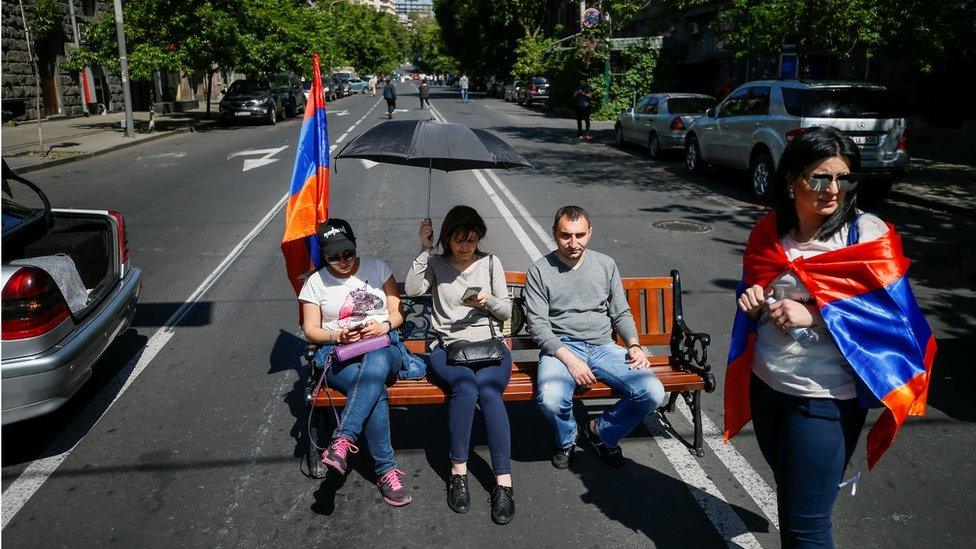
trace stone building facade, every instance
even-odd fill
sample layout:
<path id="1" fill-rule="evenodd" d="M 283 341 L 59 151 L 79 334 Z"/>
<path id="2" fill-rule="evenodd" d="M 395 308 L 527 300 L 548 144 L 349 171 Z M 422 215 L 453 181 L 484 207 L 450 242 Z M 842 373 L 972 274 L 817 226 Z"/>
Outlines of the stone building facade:
<path id="1" fill-rule="evenodd" d="M 31 65 L 19 2 L 15 0 L 1 0 L 0 25 L 2 32 L 2 96 L 4 113 L 12 112 L 20 118 L 36 118 L 35 100 L 39 83 L 41 97 L 40 106 L 42 117 L 59 115 L 76 116 L 96 111 L 101 104 L 108 112 L 124 109 L 121 82 L 119 77 L 99 67 L 91 67 L 92 87 L 94 91 L 93 102 L 86 105 L 83 98 L 82 77 L 80 73 L 63 70 L 61 64 L 69 50 L 74 47 L 73 32 L 69 13 L 68 0 L 56 0 L 55 5 L 60 22 L 48 36 L 39 37 L 31 36 L 33 42 L 32 53 L 37 61 L 40 81 L 36 79 Z M 113 10 L 112 3 L 92 0 L 74 0 L 76 22 L 81 25 Z M 23 0 L 25 10 L 32 0 Z"/>

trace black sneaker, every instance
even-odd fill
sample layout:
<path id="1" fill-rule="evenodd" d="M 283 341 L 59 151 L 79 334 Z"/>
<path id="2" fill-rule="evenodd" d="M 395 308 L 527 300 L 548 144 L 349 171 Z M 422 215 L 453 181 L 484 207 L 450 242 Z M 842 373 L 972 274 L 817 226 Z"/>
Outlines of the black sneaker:
<path id="1" fill-rule="evenodd" d="M 569 467 L 573 460 L 575 448 L 575 444 L 572 444 L 565 448 L 558 449 L 553 455 L 551 459 L 552 464 L 555 468 L 564 470 Z"/>
<path id="2" fill-rule="evenodd" d="M 584 440 L 593 448 L 604 462 L 609 465 L 615 467 L 623 467 L 625 463 L 620 447 L 610 447 L 604 444 L 597 433 L 593 432 L 590 426 L 590 420 L 585 420 L 580 427 L 582 431 Z"/>
<path id="3" fill-rule="evenodd" d="M 452 474 L 449 479 L 447 489 L 447 501 L 450 508 L 457 513 L 462 514 L 467 513 L 469 509 L 470 496 L 467 484 L 467 475 L 454 475 Z"/>
<path id="4" fill-rule="evenodd" d="M 515 507 L 512 487 L 497 485 L 493 490 L 491 496 L 491 517 L 494 522 L 498 524 L 508 524 L 513 518 L 515 511 Z"/>

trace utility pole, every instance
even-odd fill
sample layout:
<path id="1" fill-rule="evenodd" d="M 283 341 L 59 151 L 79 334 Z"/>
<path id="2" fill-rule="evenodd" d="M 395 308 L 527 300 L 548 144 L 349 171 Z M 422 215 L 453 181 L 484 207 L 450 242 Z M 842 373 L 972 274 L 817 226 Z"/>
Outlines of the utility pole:
<path id="1" fill-rule="evenodd" d="M 128 68 L 127 57 L 121 0 L 114 0 L 114 6 L 119 54 L 121 78 L 124 98 L 125 118 L 125 133 L 126 137 L 134 137 L 134 126 Z"/>

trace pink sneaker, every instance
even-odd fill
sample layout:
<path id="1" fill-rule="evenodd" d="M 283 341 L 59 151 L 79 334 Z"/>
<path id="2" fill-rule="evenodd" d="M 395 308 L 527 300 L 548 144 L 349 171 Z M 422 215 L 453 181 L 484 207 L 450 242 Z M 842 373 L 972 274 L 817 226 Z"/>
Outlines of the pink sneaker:
<path id="1" fill-rule="evenodd" d="M 345 474 L 347 470 L 347 455 L 350 453 L 358 453 L 359 449 L 348 439 L 341 437 L 337 437 L 322 454 L 322 462 L 328 466 L 336 470 L 341 474 Z"/>
<path id="2" fill-rule="evenodd" d="M 385 502 L 390 505 L 397 507 L 407 505 L 412 501 L 412 497 L 403 485 L 400 477 L 404 474 L 401 470 L 394 468 L 383 475 L 378 479 L 377 484 Z"/>

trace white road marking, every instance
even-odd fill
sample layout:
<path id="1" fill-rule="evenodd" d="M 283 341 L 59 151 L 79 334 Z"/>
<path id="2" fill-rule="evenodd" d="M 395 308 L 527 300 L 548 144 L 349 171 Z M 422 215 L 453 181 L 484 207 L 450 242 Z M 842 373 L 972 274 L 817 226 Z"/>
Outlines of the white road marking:
<path id="1" fill-rule="evenodd" d="M 704 413 L 702 417 L 704 439 L 707 444 L 743 487 L 764 514 L 772 526 L 779 529 L 778 518 L 778 506 L 775 492 L 737 450 L 732 444 L 725 444 L 721 431 Z M 691 413 L 686 406 L 676 406 L 688 422 L 693 425 Z"/>
<path id="2" fill-rule="evenodd" d="M 170 158 L 182 158 L 186 157 L 187 153 L 185 152 L 176 152 L 174 153 L 163 153 L 146 156 L 138 156 L 137 161 L 145 159 Z"/>
<path id="3" fill-rule="evenodd" d="M 672 438 L 658 425 L 654 438 L 713 524 L 728 543 L 748 547 L 762 547 L 748 530 L 714 483 L 710 479 L 697 459 L 692 457 L 683 444 Z M 703 424 L 711 436 L 706 438 L 710 447 L 757 504 L 773 525 L 778 527 L 775 494 L 741 455 L 730 445 L 725 445 L 714 437 L 718 429 L 703 413 Z M 542 255 L 529 238 L 526 232 L 479 170 L 474 170 L 474 174 L 508 223 L 533 261 Z M 549 236 L 494 173 L 484 170 L 508 199 L 537 236 L 552 249 L 556 247 Z M 448 121 L 432 107 L 435 118 L 443 122 Z M 653 432 L 656 428 L 648 421 L 644 421 Z M 690 420 L 690 414 L 682 408 L 682 413 Z"/>
<path id="4" fill-rule="evenodd" d="M 227 156 L 227 160 L 237 157 L 242 156 L 263 155 L 259 158 L 255 159 L 245 159 L 243 165 L 242 171 L 245 172 L 255 168 L 267 165 L 280 160 L 272 157 L 288 147 L 288 145 L 276 148 L 262 149 L 256 150 L 252 149 L 233 153 Z"/>
<path id="5" fill-rule="evenodd" d="M 344 133 L 339 136 L 340 137 L 336 139 L 335 143 L 337 144 L 342 142 L 347 136 L 349 132 L 347 129 L 347 132 Z"/>
<path id="6" fill-rule="evenodd" d="M 690 454 L 684 444 L 668 433 L 656 418 L 656 414 L 652 414 L 643 420 L 653 438 L 673 465 L 678 474 L 725 542 L 731 547 L 761 548 L 761 545 L 732 507 L 715 484 L 708 476 L 696 458 Z M 682 407 L 684 403 L 679 403 L 677 407 Z"/>
<path id="7" fill-rule="evenodd" d="M 361 162 L 366 170 L 368 170 L 374 167 L 379 164 L 377 162 L 366 159 L 361 159 Z"/>
<path id="8" fill-rule="evenodd" d="M 345 116 L 349 114 L 348 110 L 343 109 L 345 110 L 328 110 L 327 112 L 330 114 L 341 117 L 341 116 Z"/>
<path id="9" fill-rule="evenodd" d="M 54 440 L 50 448 L 54 449 L 51 456 L 33 462 L 2 492 L 2 523 L 0 529 L 5 528 L 9 522 L 64 461 L 77 446 L 107 413 L 174 335 L 174 330 L 186 315 L 201 298 L 228 269 L 250 243 L 270 222 L 287 202 L 289 196 L 287 192 L 220 263 L 185 301 L 181 307 L 154 333 L 145 346 L 113 379 L 108 386 L 99 393 L 99 397 L 86 407 L 65 431 L 68 436 L 80 426 L 90 425 L 86 433 L 80 435 L 75 443 L 65 451 L 57 452 L 61 437 Z M 114 398 L 105 406 L 103 402 L 114 394 Z"/>

